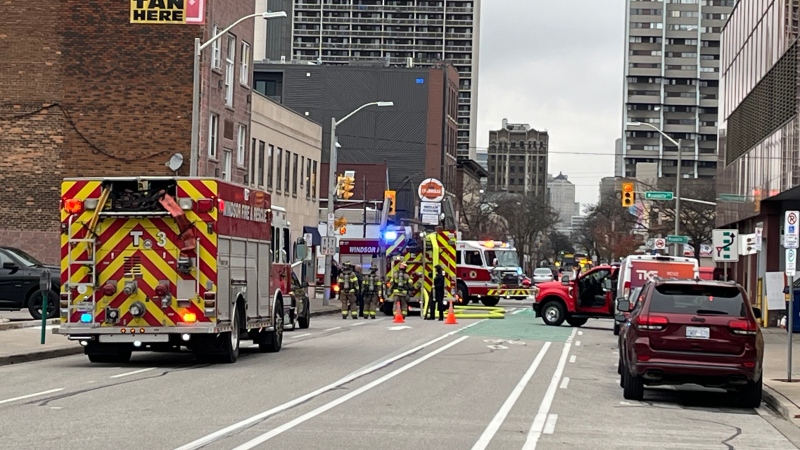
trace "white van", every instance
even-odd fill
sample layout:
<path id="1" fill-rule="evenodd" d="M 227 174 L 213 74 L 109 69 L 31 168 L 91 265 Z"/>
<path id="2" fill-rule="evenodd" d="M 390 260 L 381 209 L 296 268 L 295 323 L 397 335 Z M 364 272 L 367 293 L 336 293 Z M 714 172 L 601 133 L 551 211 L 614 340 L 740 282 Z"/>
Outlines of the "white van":
<path id="1" fill-rule="evenodd" d="M 656 276 L 663 278 L 687 278 L 694 279 L 699 277 L 699 265 L 696 259 L 688 257 L 653 255 L 630 255 L 622 260 L 618 274 L 617 287 L 615 298 L 615 303 L 621 298 L 628 300 L 633 289 L 643 286 L 647 281 Z M 615 319 L 614 334 L 618 335 L 621 321 Z M 635 302 L 631 300 L 633 306 Z"/>

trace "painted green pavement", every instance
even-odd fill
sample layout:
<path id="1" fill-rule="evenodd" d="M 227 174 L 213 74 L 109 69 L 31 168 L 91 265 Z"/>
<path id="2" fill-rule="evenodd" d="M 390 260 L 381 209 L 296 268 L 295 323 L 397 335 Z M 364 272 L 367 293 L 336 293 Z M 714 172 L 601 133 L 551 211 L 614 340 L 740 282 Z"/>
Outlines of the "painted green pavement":
<path id="1" fill-rule="evenodd" d="M 518 340 L 563 342 L 569 337 L 574 328 L 565 326 L 556 327 L 545 325 L 540 318 L 536 318 L 533 311 L 527 309 L 515 314 L 507 313 L 504 319 L 487 320 L 460 332 L 466 335 Z"/>

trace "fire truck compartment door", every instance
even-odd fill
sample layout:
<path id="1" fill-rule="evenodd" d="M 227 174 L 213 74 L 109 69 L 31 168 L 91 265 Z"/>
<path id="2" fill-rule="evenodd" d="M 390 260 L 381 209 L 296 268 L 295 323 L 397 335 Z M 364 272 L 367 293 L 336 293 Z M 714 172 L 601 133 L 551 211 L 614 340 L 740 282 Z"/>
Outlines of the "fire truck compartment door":
<path id="1" fill-rule="evenodd" d="M 230 305 L 231 285 L 230 280 L 231 276 L 230 271 L 230 239 L 220 238 L 218 241 L 218 295 L 218 320 L 230 320 Z"/>
<path id="2" fill-rule="evenodd" d="M 271 255 L 269 244 L 258 243 L 258 289 L 257 314 L 262 317 L 269 317 L 272 293 L 270 291 Z"/>
<path id="3" fill-rule="evenodd" d="M 257 280 L 258 256 L 258 244 L 254 242 L 248 242 L 246 250 L 246 291 L 245 296 L 248 306 L 244 312 L 248 318 L 254 318 L 259 316 L 258 301 L 258 284 Z"/>

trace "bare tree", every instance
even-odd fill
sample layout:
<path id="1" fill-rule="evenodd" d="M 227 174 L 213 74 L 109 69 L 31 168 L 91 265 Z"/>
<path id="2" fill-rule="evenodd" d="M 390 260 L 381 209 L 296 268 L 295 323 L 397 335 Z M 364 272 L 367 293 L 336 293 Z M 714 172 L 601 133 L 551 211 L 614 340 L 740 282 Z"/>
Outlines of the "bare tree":
<path id="1" fill-rule="evenodd" d="M 497 211 L 506 221 L 506 233 L 514 242 L 519 254 L 520 267 L 523 267 L 525 249 L 532 253 L 538 236 L 544 236 L 559 220 L 558 214 L 550 206 L 544 197 L 531 194 L 526 195 L 518 194 L 498 194 L 496 198 L 498 206 Z"/>
<path id="2" fill-rule="evenodd" d="M 501 240 L 505 239 L 505 221 L 497 212 L 499 205 L 492 195 L 483 192 L 479 183 L 472 180 L 465 183 L 463 192 L 458 201 L 460 208 L 460 220 L 459 229 L 462 233 L 463 240 L 480 240 L 484 239 Z"/>
<path id="3" fill-rule="evenodd" d="M 553 230 L 548 234 L 549 248 L 549 253 L 553 256 L 557 255 L 561 252 L 570 253 L 574 252 L 574 246 L 571 237 L 563 233 Z"/>
<path id="4" fill-rule="evenodd" d="M 591 205 L 586 209 L 587 219 L 583 226 L 575 234 L 577 241 L 600 259 L 612 261 L 618 257 L 633 253 L 640 246 L 639 239 L 632 232 L 635 222 L 626 208 L 622 207 L 619 200 L 614 195 L 604 198 L 596 205 Z"/>

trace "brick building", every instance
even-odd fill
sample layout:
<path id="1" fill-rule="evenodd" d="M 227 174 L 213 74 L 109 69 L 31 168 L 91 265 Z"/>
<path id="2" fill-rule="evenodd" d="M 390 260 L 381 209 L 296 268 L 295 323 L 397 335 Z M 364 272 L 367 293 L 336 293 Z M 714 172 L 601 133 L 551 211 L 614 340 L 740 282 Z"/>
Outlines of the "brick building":
<path id="1" fill-rule="evenodd" d="M 194 37 L 206 40 L 236 20 L 254 12 L 252 3 L 205 0 L 204 24 L 131 23 L 131 2 L 110 2 L 98 0 L 41 0 L 36 2 L 12 0 L 0 6 L 4 29 L 0 30 L 0 138 L 0 181 L 4 195 L 0 196 L 0 245 L 16 245 L 47 262 L 57 262 L 59 181 L 64 177 L 150 174 L 171 175 L 165 164 L 174 153 L 183 153 L 185 162 L 178 175 L 189 174 Z M 245 182 L 250 116 L 250 76 L 253 21 L 245 21 L 205 50 L 202 59 L 202 88 L 199 173 Z M 209 133 L 209 124 L 215 124 L 215 133 Z"/>

